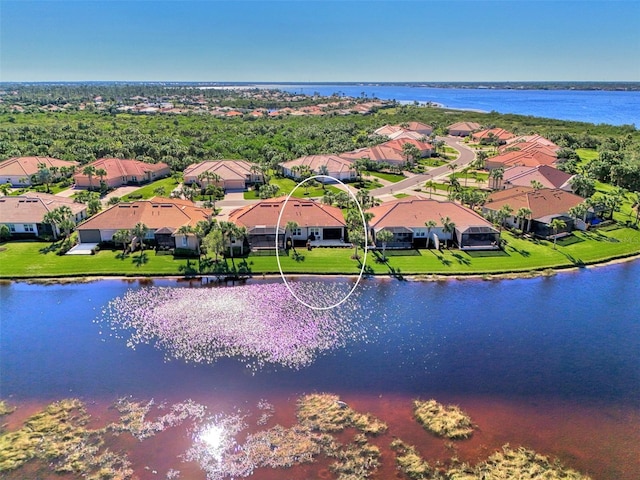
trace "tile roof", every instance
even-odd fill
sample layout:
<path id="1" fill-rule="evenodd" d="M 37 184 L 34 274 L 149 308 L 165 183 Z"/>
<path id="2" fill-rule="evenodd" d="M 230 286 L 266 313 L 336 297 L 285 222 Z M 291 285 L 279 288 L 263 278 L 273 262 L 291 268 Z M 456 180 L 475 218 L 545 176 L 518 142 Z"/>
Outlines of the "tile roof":
<path id="1" fill-rule="evenodd" d="M 561 148 L 551 141 L 544 137 L 536 134 L 534 135 L 517 136 L 507 140 L 507 146 L 515 146 L 520 143 L 535 144 L 547 147 L 555 151 L 559 150 Z"/>
<path id="2" fill-rule="evenodd" d="M 0 176 L 20 176 L 29 177 L 37 173 L 39 169 L 38 164 L 45 164 L 48 168 L 55 167 L 74 167 L 78 165 L 78 162 L 61 160 L 49 157 L 34 157 L 15 157 L 4 160 L 0 162 Z"/>
<path id="3" fill-rule="evenodd" d="M 449 131 L 450 130 L 465 130 L 472 131 L 477 130 L 481 128 L 481 124 L 474 122 L 458 122 L 448 126 Z"/>
<path id="4" fill-rule="evenodd" d="M 557 160 L 556 154 L 550 154 L 545 147 L 536 148 L 532 147 L 532 148 L 525 150 L 509 151 L 494 157 L 489 158 L 486 160 L 487 164 L 494 165 L 498 165 L 505 167 L 516 166 L 520 165 L 532 167 L 540 165 L 553 165 Z"/>
<path id="5" fill-rule="evenodd" d="M 215 161 L 205 161 L 190 165 L 184 170 L 184 177 L 197 177 L 201 174 L 208 171 L 219 175 L 223 181 L 225 180 L 240 179 L 245 180 L 248 176 L 252 176 L 251 168 L 258 165 L 244 160 L 217 160 Z"/>
<path id="6" fill-rule="evenodd" d="M 515 138 L 514 134 L 504 129 L 500 128 L 493 128 L 479 131 L 472 134 L 472 138 L 477 141 L 484 139 L 495 138 L 501 141 L 506 141 L 511 138 Z"/>
<path id="7" fill-rule="evenodd" d="M 356 172 L 353 165 L 353 160 L 342 157 L 338 155 L 328 155 L 311 155 L 298 158 L 281 164 L 281 166 L 290 170 L 292 167 L 306 165 L 315 173 L 319 173 L 321 166 L 325 165 L 330 173 Z"/>
<path id="8" fill-rule="evenodd" d="M 567 173 L 547 165 L 539 165 L 534 167 L 522 166 L 514 166 L 506 169 L 503 174 L 502 182 L 513 185 L 524 186 L 530 186 L 532 180 L 540 182 L 545 188 L 559 188 L 566 187 L 573 175 Z"/>
<path id="9" fill-rule="evenodd" d="M 100 169 L 104 169 L 107 173 L 105 180 L 123 177 L 134 176 L 144 177 L 147 172 L 158 172 L 170 168 L 166 163 L 160 162 L 153 164 L 131 159 L 103 158 L 81 167 L 89 166 L 93 166 L 96 170 Z M 74 177 L 76 181 L 81 180 L 88 179 L 88 176 L 78 172 Z"/>
<path id="10" fill-rule="evenodd" d="M 0 223 L 42 223 L 45 214 L 59 207 L 64 206 L 69 207 L 74 215 L 78 214 L 87 208 L 85 204 L 75 202 L 70 199 L 53 195 L 29 192 L 28 194 L 17 196 L 4 196 L 0 197 Z"/>
<path id="11" fill-rule="evenodd" d="M 425 222 L 432 220 L 441 225 L 440 220 L 445 217 L 449 217 L 459 230 L 463 231 L 470 227 L 491 227 L 491 223 L 475 212 L 454 202 L 425 199 L 412 196 L 384 203 L 366 211 L 374 215 L 373 219 L 368 223 L 377 231 L 381 229 L 394 227 L 421 228 L 425 226 Z"/>
<path id="12" fill-rule="evenodd" d="M 514 213 L 521 208 L 527 208 L 532 211 L 531 218 L 538 219 L 552 215 L 565 214 L 573 207 L 578 205 L 584 201 L 584 198 L 560 189 L 541 189 L 536 191 L 532 188 L 524 187 L 518 187 L 493 193 L 488 198 L 483 208 L 490 210 L 497 211 L 501 209 L 505 204 L 512 208 Z"/>
<path id="13" fill-rule="evenodd" d="M 302 227 L 312 227 L 316 226 L 329 227 L 344 227 L 346 223 L 342 211 L 338 208 L 310 200 L 290 198 L 287 203 L 280 222 L 282 228 L 288 221 L 295 221 Z M 286 197 L 264 200 L 233 211 L 229 216 L 229 221 L 249 229 L 258 226 L 277 226 L 278 218 L 285 202 Z"/>
<path id="14" fill-rule="evenodd" d="M 156 230 L 163 227 L 178 228 L 184 225 L 195 226 L 200 220 L 208 220 L 212 214 L 211 210 L 198 207 L 190 201 L 187 205 L 184 200 L 155 197 L 148 200 L 144 200 L 127 203 L 119 203 L 95 215 L 80 225 L 78 229 L 88 230 L 93 229 L 132 229 L 137 223 L 141 222 L 151 229 Z"/>

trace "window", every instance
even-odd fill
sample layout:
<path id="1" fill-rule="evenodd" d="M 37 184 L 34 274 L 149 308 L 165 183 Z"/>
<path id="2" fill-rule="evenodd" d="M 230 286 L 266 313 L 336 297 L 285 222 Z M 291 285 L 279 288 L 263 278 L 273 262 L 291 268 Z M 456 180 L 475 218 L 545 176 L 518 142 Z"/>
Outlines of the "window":
<path id="1" fill-rule="evenodd" d="M 312 227 L 314 228 L 310 228 L 310 236 L 312 236 L 316 239 L 321 239 L 321 229 L 317 227 Z"/>
<path id="2" fill-rule="evenodd" d="M 188 245 L 187 236 L 185 235 L 181 237 L 182 239 L 182 247 L 187 247 Z"/>
<path id="3" fill-rule="evenodd" d="M 300 228 L 298 228 L 293 230 L 293 234 L 294 236 L 298 236 L 302 235 L 302 229 Z"/>
<path id="4" fill-rule="evenodd" d="M 15 226 L 14 224 L 8 224 L 8 225 L 10 232 L 14 232 L 16 231 Z"/>
<path id="5" fill-rule="evenodd" d="M 34 228 L 32 224 L 24 224 L 23 227 L 25 232 L 34 232 Z"/>

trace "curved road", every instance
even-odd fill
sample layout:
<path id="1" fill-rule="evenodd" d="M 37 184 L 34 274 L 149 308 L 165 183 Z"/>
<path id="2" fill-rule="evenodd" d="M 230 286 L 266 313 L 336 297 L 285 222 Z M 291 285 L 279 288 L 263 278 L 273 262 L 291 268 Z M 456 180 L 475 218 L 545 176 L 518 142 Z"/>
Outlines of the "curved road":
<path id="1" fill-rule="evenodd" d="M 427 181 L 450 173 L 448 165 L 437 167 L 430 170 L 429 173 L 416 175 L 390 185 L 369 191 L 372 196 L 392 195 L 406 189 L 410 189 L 423 184 Z M 475 159 L 475 151 L 460 142 L 460 139 L 455 137 L 438 137 L 438 140 L 442 140 L 447 145 L 461 152 L 457 160 L 449 162 L 457 167 L 455 168 L 465 167 Z"/>

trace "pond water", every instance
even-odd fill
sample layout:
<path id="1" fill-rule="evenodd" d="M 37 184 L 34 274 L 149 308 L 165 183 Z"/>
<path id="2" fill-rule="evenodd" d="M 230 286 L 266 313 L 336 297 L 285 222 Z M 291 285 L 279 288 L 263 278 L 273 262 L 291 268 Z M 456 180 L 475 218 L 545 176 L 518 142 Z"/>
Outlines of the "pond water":
<path id="1" fill-rule="evenodd" d="M 262 399 L 274 406 L 274 421 L 290 427 L 295 421 L 296 399 L 308 392 L 332 392 L 361 412 L 371 412 L 389 424 L 389 432 L 377 440 L 382 449 L 382 466 L 375 478 L 399 478 L 385 448 L 394 436 L 416 445 L 425 458 L 444 461 L 451 457 L 451 446 L 425 432 L 411 417 L 411 402 L 415 397 L 460 405 L 480 428 L 471 439 L 455 443 L 455 453 L 461 460 L 475 463 L 506 443 L 526 446 L 598 479 L 640 479 L 640 261 L 541 278 L 498 281 L 399 282 L 395 280 L 365 279 L 354 296 L 328 326 L 340 332 L 317 348 L 312 359 L 295 367 L 267 361 L 259 365 L 249 359 L 223 357 L 208 365 L 168 358 L 168 349 L 142 344 L 127 347 L 131 325 L 111 324 L 102 313 L 113 299 L 142 290 L 151 304 L 166 289 L 206 289 L 164 279 L 141 283 L 109 280 L 83 284 L 39 285 L 16 283 L 0 286 L 0 396 L 20 408 L 5 419 L 13 429 L 29 413 L 51 401 L 72 397 L 81 398 L 98 419 L 114 415 L 107 407 L 118 398 L 130 395 L 137 399 L 179 402 L 190 398 L 207 406 L 210 412 L 254 411 Z M 161 478 L 171 468 L 184 472 L 181 478 L 205 479 L 205 474 L 192 462 L 184 462 L 181 457 L 193 437 L 185 429 L 176 434 L 160 435 L 145 443 L 124 441 L 138 478 Z M 313 478 L 328 474 L 327 464 L 322 462 L 291 468 L 286 478 Z M 226 287 L 248 292 L 248 301 L 270 282 L 255 282 L 246 286 Z M 348 289 L 353 279 L 332 279 L 313 286 L 330 292 L 336 283 Z M 282 470 L 258 469 L 252 478 L 281 478 Z M 181 305 L 186 319 L 198 305 Z M 216 300 L 218 288 L 206 288 Z M 297 319 L 286 318 L 282 326 L 287 327 Z M 298 284 L 312 281 L 300 277 Z"/>

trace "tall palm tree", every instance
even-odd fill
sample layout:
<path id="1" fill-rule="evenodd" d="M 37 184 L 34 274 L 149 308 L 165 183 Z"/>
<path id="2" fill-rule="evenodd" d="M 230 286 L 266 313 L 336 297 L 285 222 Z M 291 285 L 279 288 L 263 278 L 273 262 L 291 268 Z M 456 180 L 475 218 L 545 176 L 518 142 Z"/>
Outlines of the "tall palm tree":
<path id="1" fill-rule="evenodd" d="M 99 178 L 101 187 L 102 189 L 102 185 L 104 182 L 104 178 L 107 174 L 107 172 L 106 170 L 102 168 L 99 168 L 95 170 L 95 176 L 96 174 Z"/>
<path id="2" fill-rule="evenodd" d="M 386 260 L 386 250 L 387 244 L 393 240 L 394 236 L 392 232 L 385 229 L 381 229 L 376 235 L 376 241 L 379 241 L 382 245 L 382 253 L 383 261 Z"/>
<path id="3" fill-rule="evenodd" d="M 285 233 L 290 232 L 291 245 L 294 251 L 295 251 L 294 241 L 293 236 L 295 231 L 299 228 L 299 224 L 297 222 L 293 221 L 288 221 L 286 224 L 285 229 Z M 286 239 L 285 237 L 285 241 L 286 243 Z"/>
<path id="4" fill-rule="evenodd" d="M 122 243 L 123 249 L 123 254 L 126 250 L 127 246 L 131 241 L 132 237 L 131 232 L 127 229 L 120 229 L 115 232 L 112 238 L 114 243 Z"/>
<path id="5" fill-rule="evenodd" d="M 425 221 L 425 225 L 427 229 L 427 248 L 429 247 L 430 239 L 430 234 L 431 230 L 437 226 L 437 222 L 433 220 L 428 220 L 426 223 Z"/>
<path id="6" fill-rule="evenodd" d="M 510 217 L 513 212 L 513 208 L 509 205 L 503 205 L 499 211 L 498 212 L 498 216 L 500 220 L 501 227 L 506 227 L 506 219 Z"/>
<path id="7" fill-rule="evenodd" d="M 92 191 L 93 189 L 92 181 L 93 175 L 97 174 L 96 173 L 96 169 L 95 166 L 91 165 L 86 165 L 82 170 L 82 174 L 88 176 L 89 182 L 89 190 Z"/>
<path id="8" fill-rule="evenodd" d="M 454 222 L 447 216 L 443 217 L 441 217 L 441 223 L 443 227 L 443 231 L 446 233 L 449 233 L 452 240 L 454 235 L 456 226 Z M 448 239 L 447 240 L 446 238 L 445 243 L 448 248 Z"/>
<path id="9" fill-rule="evenodd" d="M 547 225 L 553 230 L 554 234 L 554 249 L 556 249 L 557 236 L 558 230 L 562 229 L 566 227 L 566 222 L 558 218 L 555 218 Z"/>
<path id="10" fill-rule="evenodd" d="M 527 221 L 527 227 L 525 230 L 525 220 L 530 220 L 529 218 L 532 213 L 532 212 L 529 208 L 525 207 L 520 207 L 516 213 L 516 217 L 520 220 L 519 225 L 520 223 L 520 229 L 525 233 L 529 230 L 529 226 Z"/>
<path id="11" fill-rule="evenodd" d="M 432 193 L 435 191 L 436 187 L 436 183 L 433 179 L 429 179 L 431 180 L 426 181 L 424 186 L 429 192 L 429 197 L 431 200 L 432 196 Z"/>
<path id="12" fill-rule="evenodd" d="M 146 224 L 142 222 L 139 222 L 133 227 L 132 234 L 140 241 L 141 255 L 142 258 L 142 253 L 144 249 L 144 239 L 148 233 L 149 229 Z"/>
<path id="13" fill-rule="evenodd" d="M 492 179 L 492 184 L 491 188 L 495 189 L 493 190 L 498 190 L 502 180 L 504 176 L 504 170 L 501 166 L 500 168 L 492 169 L 489 175 L 490 179 Z"/>

